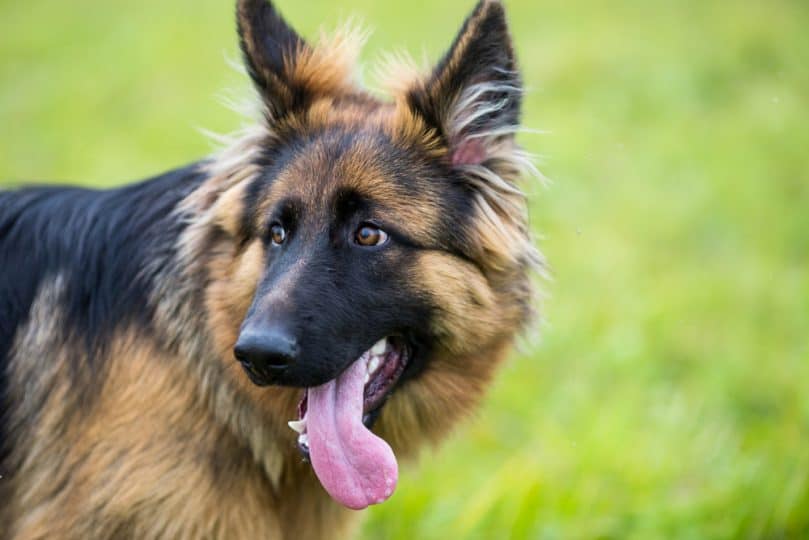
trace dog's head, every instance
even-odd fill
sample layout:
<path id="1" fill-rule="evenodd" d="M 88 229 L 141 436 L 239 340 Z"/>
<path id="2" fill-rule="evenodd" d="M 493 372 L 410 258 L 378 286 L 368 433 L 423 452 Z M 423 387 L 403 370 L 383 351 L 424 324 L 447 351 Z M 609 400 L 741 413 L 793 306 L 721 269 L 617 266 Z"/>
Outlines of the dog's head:
<path id="1" fill-rule="evenodd" d="M 418 440 L 439 438 L 457 416 L 476 401 L 503 353 L 529 316 L 531 299 L 528 271 L 538 259 L 529 237 L 524 196 L 515 183 L 529 162 L 513 140 L 520 116 L 521 82 L 501 3 L 482 0 L 466 21 L 448 52 L 428 75 L 401 78 L 391 101 L 383 101 L 360 89 L 351 78 L 354 59 L 348 35 L 313 46 L 298 35 L 266 0 L 241 0 L 237 10 L 239 35 L 247 69 L 262 99 L 264 127 L 210 166 L 223 180 L 212 206 L 217 242 L 208 270 L 208 306 L 220 342 L 230 347 L 253 384 L 308 388 L 301 406 L 300 441 L 328 491 L 348 505 L 358 507 L 386 498 L 393 486 L 382 483 L 346 496 L 346 485 L 376 474 L 355 461 L 388 459 L 371 434 L 358 436 L 360 421 L 373 428 L 398 450 L 410 450 Z M 352 448 L 335 451 L 317 447 L 337 441 Z M 390 463 L 380 466 L 389 481 Z"/>

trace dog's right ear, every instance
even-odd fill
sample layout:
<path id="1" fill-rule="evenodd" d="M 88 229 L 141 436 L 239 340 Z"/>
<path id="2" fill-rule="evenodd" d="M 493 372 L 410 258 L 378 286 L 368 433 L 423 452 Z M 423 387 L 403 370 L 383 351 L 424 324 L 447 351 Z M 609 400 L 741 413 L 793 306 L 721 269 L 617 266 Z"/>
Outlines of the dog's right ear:
<path id="1" fill-rule="evenodd" d="M 263 97 L 271 117 L 277 119 L 302 106 L 307 101 L 306 88 L 296 82 L 295 71 L 297 62 L 299 58 L 308 56 L 311 52 L 309 45 L 286 23 L 272 3 L 267 0 L 237 0 L 237 23 L 240 42 L 247 70 L 257 88 Z"/>

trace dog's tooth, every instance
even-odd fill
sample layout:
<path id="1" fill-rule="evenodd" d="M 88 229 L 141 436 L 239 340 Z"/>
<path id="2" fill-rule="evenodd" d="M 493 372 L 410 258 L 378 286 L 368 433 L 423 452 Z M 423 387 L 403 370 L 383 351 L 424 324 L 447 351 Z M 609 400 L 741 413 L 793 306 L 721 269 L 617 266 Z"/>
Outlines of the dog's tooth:
<path id="1" fill-rule="evenodd" d="M 370 373 L 368 372 L 366 372 L 364 379 L 364 384 L 367 384 L 370 380 Z"/>
<path id="2" fill-rule="evenodd" d="M 306 430 L 306 419 L 301 419 L 303 420 L 289 421 L 288 425 L 291 429 L 300 434 L 305 434 Z"/>
<path id="3" fill-rule="evenodd" d="M 386 351 L 387 347 L 387 338 L 383 338 L 376 343 L 371 349 L 371 353 L 374 355 L 382 355 Z"/>
<path id="4" fill-rule="evenodd" d="M 308 435 L 307 433 L 303 433 L 299 435 L 298 441 L 299 443 L 308 447 Z"/>
<path id="5" fill-rule="evenodd" d="M 380 358 L 377 356 L 373 356 L 369 362 L 367 371 L 370 375 L 370 373 L 374 373 L 378 368 L 380 364 Z"/>

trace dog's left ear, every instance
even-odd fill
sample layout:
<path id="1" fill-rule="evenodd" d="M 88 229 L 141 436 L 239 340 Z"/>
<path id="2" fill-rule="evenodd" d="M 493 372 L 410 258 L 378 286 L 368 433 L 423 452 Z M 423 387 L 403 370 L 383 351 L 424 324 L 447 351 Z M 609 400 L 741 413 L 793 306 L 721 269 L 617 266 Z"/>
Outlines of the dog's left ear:
<path id="1" fill-rule="evenodd" d="M 310 47 L 286 22 L 269 0 L 237 0 L 237 23 L 240 42 L 247 70 L 257 88 L 262 95 L 272 117 L 279 118 L 297 107 L 301 106 L 306 99 L 306 88 L 295 78 L 296 64 L 301 57 L 306 57 L 311 51 Z"/>
<path id="2" fill-rule="evenodd" d="M 412 87 L 406 96 L 410 105 L 441 133 L 449 148 L 452 164 L 456 166 L 483 164 L 490 156 L 489 145 L 505 137 L 512 137 L 519 122 L 521 104 L 522 86 L 503 6 L 498 0 L 481 0 L 466 21 L 451 47 L 429 76 Z"/>

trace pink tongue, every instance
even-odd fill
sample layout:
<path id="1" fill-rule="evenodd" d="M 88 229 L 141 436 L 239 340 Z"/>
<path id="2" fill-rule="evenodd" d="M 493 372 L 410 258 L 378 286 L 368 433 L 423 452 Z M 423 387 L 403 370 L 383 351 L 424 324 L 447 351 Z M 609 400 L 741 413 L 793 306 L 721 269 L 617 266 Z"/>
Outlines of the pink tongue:
<path id="1" fill-rule="evenodd" d="M 364 354 L 336 379 L 318 387 L 308 389 L 306 421 L 311 462 L 316 474 L 326 491 L 335 499 L 347 507 L 359 510 L 373 504 L 384 502 L 393 493 L 398 477 L 398 469 L 396 459 L 390 447 L 386 442 L 369 431 L 362 422 L 364 395 L 364 381 L 368 359 Z"/>

